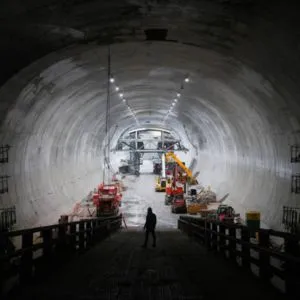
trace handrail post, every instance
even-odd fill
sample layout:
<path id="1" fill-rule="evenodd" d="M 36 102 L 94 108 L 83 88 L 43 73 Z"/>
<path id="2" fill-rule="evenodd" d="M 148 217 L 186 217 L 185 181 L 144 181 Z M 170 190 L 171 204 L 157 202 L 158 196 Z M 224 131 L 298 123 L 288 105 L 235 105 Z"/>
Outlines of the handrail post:
<path id="1" fill-rule="evenodd" d="M 285 271 L 286 293 L 290 296 L 295 297 L 295 299 L 299 299 L 300 297 L 299 283 L 300 281 L 300 270 L 299 272 L 300 264 L 298 263 L 292 262 L 287 260 L 285 263 L 286 264 Z M 299 247 L 298 242 L 295 238 L 295 240 L 286 238 L 284 242 L 285 242 L 285 252 L 290 255 L 292 256 L 299 257 Z"/>
<path id="2" fill-rule="evenodd" d="M 248 228 L 243 226 L 241 229 L 241 236 L 242 246 L 241 244 L 242 250 L 241 248 L 242 254 L 242 265 L 243 267 L 248 269 L 250 266 L 250 249 L 249 245 L 250 241 L 250 233 Z M 244 244 L 243 243 L 243 242 L 247 243 L 246 245 Z"/>
<path id="3" fill-rule="evenodd" d="M 270 258 L 268 253 L 262 250 L 260 250 L 259 253 L 259 269 L 260 278 L 266 281 L 268 281 L 269 280 L 271 275 L 270 272 Z M 259 246 L 263 248 L 269 248 L 270 243 L 269 236 L 269 232 L 268 230 L 260 229 L 259 232 Z"/>
<path id="4" fill-rule="evenodd" d="M 80 252 L 84 251 L 85 245 L 85 223 L 84 221 L 80 221 L 79 226 L 79 250 Z"/>
<path id="5" fill-rule="evenodd" d="M 101 241 L 101 223 L 99 219 L 97 219 L 96 223 L 95 232 L 95 236 L 97 243 L 100 239 Z"/>
<path id="6" fill-rule="evenodd" d="M 207 247 L 209 247 L 209 233 L 207 229 L 209 225 L 209 224 L 205 218 L 204 227 L 204 245 Z"/>
<path id="7" fill-rule="evenodd" d="M 71 252 L 75 252 L 76 250 L 77 239 L 76 230 L 76 225 L 78 224 L 74 223 L 71 223 L 70 226 L 70 248 Z"/>
<path id="8" fill-rule="evenodd" d="M 229 236 L 232 238 L 229 241 L 229 255 L 231 260 L 235 262 L 236 262 L 236 227 L 229 227 Z"/>
<path id="9" fill-rule="evenodd" d="M 59 224 L 58 229 L 58 240 L 57 247 L 58 257 L 63 260 L 66 254 L 66 244 L 67 246 L 66 237 L 67 225 L 62 223 L 63 224 Z"/>
<path id="10" fill-rule="evenodd" d="M 219 252 L 223 253 L 225 257 L 226 240 L 225 236 L 226 232 L 226 229 L 223 223 L 220 223 L 219 226 L 219 234 L 220 232 L 219 239 Z"/>
<path id="11" fill-rule="evenodd" d="M 86 223 L 86 247 L 89 248 L 91 244 L 92 231 L 91 220 L 88 220 Z"/>
<path id="12" fill-rule="evenodd" d="M 27 283 L 31 281 L 33 274 L 32 275 L 33 255 L 32 247 L 33 245 L 33 233 L 30 231 L 26 232 L 24 232 L 22 236 L 22 249 L 24 249 L 24 251 L 21 257 L 20 274 L 20 281 L 23 285 L 23 283 Z"/>
<path id="13" fill-rule="evenodd" d="M 46 261 L 50 259 L 51 259 L 52 253 L 52 229 L 45 229 L 47 230 L 42 230 L 43 246 L 43 256 L 45 260 Z"/>
<path id="14" fill-rule="evenodd" d="M 96 238 L 96 224 L 97 224 L 95 220 L 92 220 L 91 223 L 92 230 L 91 239 L 91 244 L 95 244 Z"/>
<path id="15" fill-rule="evenodd" d="M 215 251 L 218 251 L 218 226 L 216 222 L 212 222 L 211 225 L 211 231 L 212 229 L 211 235 L 212 233 L 211 238 L 211 249 Z"/>
<path id="16" fill-rule="evenodd" d="M 201 239 L 200 237 L 201 243 L 205 245 L 205 220 L 200 219 L 199 222 L 199 226 L 202 228 L 199 228 L 199 232 L 201 235 Z"/>
<path id="17" fill-rule="evenodd" d="M 212 230 L 212 222 L 208 222 L 207 225 L 207 245 L 208 249 L 211 249 L 212 247 L 212 237 L 213 239 Z"/>

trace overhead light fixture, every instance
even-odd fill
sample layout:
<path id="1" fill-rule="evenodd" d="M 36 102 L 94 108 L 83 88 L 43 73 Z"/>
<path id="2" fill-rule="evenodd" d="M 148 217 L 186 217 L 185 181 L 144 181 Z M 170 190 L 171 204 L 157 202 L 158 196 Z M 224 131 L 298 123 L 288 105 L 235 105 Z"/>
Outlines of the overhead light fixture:
<path id="1" fill-rule="evenodd" d="M 123 98 L 122 100 L 125 104 L 126 101 L 127 100 Z"/>
<path id="2" fill-rule="evenodd" d="M 111 84 L 112 83 L 116 82 L 115 81 L 115 80 L 112 76 L 110 79 Z"/>
<path id="3" fill-rule="evenodd" d="M 116 89 L 114 90 L 119 91 L 119 87 L 118 86 L 114 88 Z"/>
<path id="4" fill-rule="evenodd" d="M 173 101 L 172 106 L 175 106 L 176 103 L 174 102 Z"/>
<path id="5" fill-rule="evenodd" d="M 177 94 L 178 99 L 181 95 L 180 93 L 177 93 Z"/>
<path id="6" fill-rule="evenodd" d="M 179 100 L 175 98 L 174 101 L 175 103 Z"/>
<path id="7" fill-rule="evenodd" d="M 118 95 L 122 98 L 124 96 L 123 93 L 121 93 Z"/>
<path id="8" fill-rule="evenodd" d="M 185 80 L 186 84 L 187 83 L 190 81 L 189 77 L 186 77 Z"/>

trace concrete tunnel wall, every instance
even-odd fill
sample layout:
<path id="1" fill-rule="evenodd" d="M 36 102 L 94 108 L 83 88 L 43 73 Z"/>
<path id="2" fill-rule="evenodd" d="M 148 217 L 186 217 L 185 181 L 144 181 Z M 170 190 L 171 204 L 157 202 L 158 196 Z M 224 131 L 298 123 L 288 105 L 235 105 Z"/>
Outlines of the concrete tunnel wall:
<path id="1" fill-rule="evenodd" d="M 220 196 L 230 192 L 229 202 L 242 214 L 249 209 L 261 210 L 264 224 L 271 227 L 280 227 L 281 209 L 284 204 L 296 205 L 300 198 L 290 192 L 291 174 L 299 170 L 290 164 L 290 145 L 299 142 L 299 91 L 298 78 L 300 72 L 299 55 L 297 51 L 297 22 L 292 11 L 278 1 L 266 10 L 261 9 L 228 11 L 221 16 L 215 16 L 216 10 L 207 8 L 207 17 L 202 24 L 189 23 L 189 19 L 199 18 L 195 15 L 185 16 L 186 24 L 181 30 L 170 29 L 169 37 L 179 43 L 153 42 L 116 44 L 112 46 L 112 67 L 140 123 L 149 120 L 159 124 L 171 105 L 172 99 L 185 75 L 190 74 L 191 83 L 185 86 L 182 99 L 167 121 L 167 125 L 177 130 L 183 136 L 188 136 L 191 143 L 195 145 L 198 164 L 195 169 L 201 172 L 199 178 L 203 184 L 212 186 Z M 11 144 L 10 163 L 4 171 L 11 176 L 9 194 L 1 197 L 1 205 L 17 204 L 18 218 L 21 227 L 55 222 L 61 212 L 71 207 L 76 200 L 80 199 L 100 181 L 103 155 L 106 65 L 106 49 L 95 45 L 80 46 L 76 45 L 52 54 L 36 62 L 8 81 L 1 89 L 2 141 Z M 132 127 L 135 122 L 116 95 L 112 99 L 112 118 L 118 127 L 115 136 L 121 133 L 121 129 Z M 171 18 L 173 7 L 167 5 L 156 9 L 155 28 L 166 23 L 157 19 L 157 14 L 166 12 L 171 23 L 177 20 Z M 239 18 L 228 27 L 216 25 L 218 21 L 235 16 Z M 201 7 L 200 3 L 189 2 L 196 15 Z M 144 28 L 152 24 L 151 13 L 144 20 Z M 246 10 L 256 19 L 249 19 Z M 193 30 L 202 27 L 200 33 Z M 128 38 L 124 32 L 124 42 Z"/>

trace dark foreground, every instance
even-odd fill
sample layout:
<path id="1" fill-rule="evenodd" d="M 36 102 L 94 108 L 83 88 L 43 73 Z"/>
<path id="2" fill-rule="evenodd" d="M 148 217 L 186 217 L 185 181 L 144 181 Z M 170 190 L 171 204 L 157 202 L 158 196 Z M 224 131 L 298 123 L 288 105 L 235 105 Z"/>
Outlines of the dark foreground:
<path id="1" fill-rule="evenodd" d="M 216 299 L 265 299 L 285 299 L 275 289 L 265 285 L 253 276 L 220 257 L 208 252 L 202 247 L 178 231 L 157 232 L 157 248 L 151 248 L 152 241 L 150 236 L 148 249 L 141 248 L 143 241 L 143 232 L 125 231 L 114 235 L 79 257 L 63 266 L 58 272 L 48 278 L 46 282 L 31 286 L 19 291 L 16 295 L 10 297 L 10 299 L 71 299 L 76 300 L 101 299 L 105 300 L 111 299 L 125 300 L 134 299 L 138 300 L 183 299 L 195 300 Z"/>

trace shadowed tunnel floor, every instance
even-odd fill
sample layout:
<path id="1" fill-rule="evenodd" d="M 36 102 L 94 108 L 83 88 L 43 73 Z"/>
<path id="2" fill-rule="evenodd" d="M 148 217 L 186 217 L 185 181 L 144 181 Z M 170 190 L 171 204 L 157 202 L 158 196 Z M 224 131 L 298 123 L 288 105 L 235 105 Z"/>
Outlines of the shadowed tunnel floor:
<path id="1" fill-rule="evenodd" d="M 203 247 L 191 240 L 179 231 L 170 231 L 158 232 L 158 244 L 157 248 L 148 247 L 146 250 L 140 247 L 143 241 L 143 232 L 130 230 L 118 233 L 113 235 L 84 254 L 74 261 L 62 267 L 58 274 L 54 274 L 44 283 L 19 292 L 13 299 L 145 299 L 228 299 L 232 298 L 251 299 L 284 299 L 275 290 L 259 281 L 253 276 L 247 273 L 220 257 L 206 251 Z"/>

